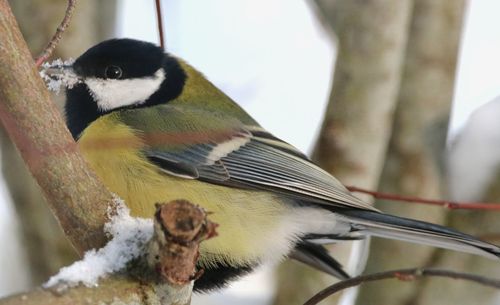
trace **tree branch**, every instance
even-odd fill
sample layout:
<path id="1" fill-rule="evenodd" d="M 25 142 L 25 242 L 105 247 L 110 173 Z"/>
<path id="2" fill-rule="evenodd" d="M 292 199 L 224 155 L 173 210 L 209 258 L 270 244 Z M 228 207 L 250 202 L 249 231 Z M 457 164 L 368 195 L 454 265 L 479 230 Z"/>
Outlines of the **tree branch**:
<path id="1" fill-rule="evenodd" d="M 107 220 L 108 208 L 114 206 L 112 195 L 96 177 L 81 156 L 56 107 L 51 101 L 45 85 L 39 76 L 30 53 L 20 32 L 7 0 L 0 0 L 0 120 L 12 140 L 18 149 L 32 174 L 43 191 L 49 205 L 72 243 L 80 254 L 91 248 L 99 248 L 105 244 L 106 239 L 103 233 L 103 227 Z"/>
<path id="2" fill-rule="evenodd" d="M 442 277 L 454 279 L 460 279 L 476 283 L 493 288 L 500 289 L 500 280 L 496 279 L 492 279 L 476 275 L 466 273 L 456 272 L 448 270 L 437 269 L 413 268 L 411 269 L 401 269 L 365 275 L 363 275 L 339 282 L 324 289 L 303 304 L 306 305 L 313 305 L 317 304 L 329 296 L 347 288 L 353 287 L 368 282 L 389 279 L 397 279 L 403 281 L 412 281 L 422 277 Z"/>
<path id="3" fill-rule="evenodd" d="M 154 217 L 155 223 L 154 235 L 149 243 L 148 252 L 138 263 L 134 264 L 128 275 L 114 275 L 99 281 L 99 285 L 92 287 L 80 286 L 59 291 L 60 287 L 56 286 L 50 289 L 37 289 L 27 293 L 23 293 L 0 300 L 0 305 L 11 305 L 50 304 L 54 305 L 71 304 L 106 304 L 110 303 L 133 304 L 189 305 L 194 281 L 203 273 L 195 268 L 199 253 L 199 243 L 216 235 L 215 229 L 217 225 L 207 220 L 204 210 L 184 200 L 178 200 L 167 204 L 157 205 L 157 210 Z M 64 287 L 70 283 L 62 283 Z"/>
<path id="4" fill-rule="evenodd" d="M 155 280 L 156 284 L 155 290 L 162 300 L 161 305 L 181 305 L 190 303 L 193 282 L 202 275 L 203 270 L 196 270 L 196 264 L 199 254 L 199 245 L 201 241 L 214 237 L 216 233 L 215 229 L 217 225 L 207 220 L 205 211 L 184 200 L 178 200 L 165 205 L 157 205 L 157 211 L 154 218 L 155 222 L 154 236 L 151 241 L 147 258 L 149 268 L 155 269 L 159 278 Z"/>
<path id="5" fill-rule="evenodd" d="M 148 304 L 148 297 L 155 294 L 153 286 L 143 284 L 132 278 L 127 276 L 120 276 L 116 275 L 100 281 L 99 287 L 91 287 L 81 286 L 70 289 L 61 295 L 50 290 L 39 288 L 26 293 L 22 293 L 0 300 L 0 305 L 35 305 L 40 304 L 63 305 L 110 304 L 114 302 L 118 304 Z"/>
<path id="6" fill-rule="evenodd" d="M 62 35 L 68 26 L 71 20 L 76 4 L 77 0 L 68 0 L 68 5 L 64 17 L 53 36 L 46 47 L 42 52 L 37 58 L 35 63 L 37 67 L 40 67 L 42 63 L 46 61 L 51 55 L 62 37 Z"/>

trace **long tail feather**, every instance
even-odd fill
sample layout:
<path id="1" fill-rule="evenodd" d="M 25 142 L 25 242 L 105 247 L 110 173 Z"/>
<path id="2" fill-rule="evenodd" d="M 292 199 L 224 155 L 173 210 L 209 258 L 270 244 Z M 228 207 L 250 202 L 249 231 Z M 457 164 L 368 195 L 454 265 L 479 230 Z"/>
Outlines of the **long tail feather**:
<path id="1" fill-rule="evenodd" d="M 308 242 L 304 241 L 298 244 L 289 256 L 294 259 L 328 274 L 329 274 L 339 279 L 344 280 L 350 278 L 350 277 L 344 270 L 341 264 L 336 260 L 328 253 L 327 249 L 320 245 L 315 244 Z"/>
<path id="2" fill-rule="evenodd" d="M 480 240 L 472 236 L 441 226 L 424 222 L 385 214 L 371 211 L 357 210 L 349 210 L 341 212 L 352 226 L 353 230 L 364 235 L 370 235 L 379 237 L 396 239 L 428 245 L 470 253 L 496 259 L 500 258 L 500 247 Z"/>

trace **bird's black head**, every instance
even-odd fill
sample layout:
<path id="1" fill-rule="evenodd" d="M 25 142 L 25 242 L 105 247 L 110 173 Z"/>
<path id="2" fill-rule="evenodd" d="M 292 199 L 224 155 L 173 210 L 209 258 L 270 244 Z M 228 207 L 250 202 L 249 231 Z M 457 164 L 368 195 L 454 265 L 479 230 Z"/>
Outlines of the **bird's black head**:
<path id="1" fill-rule="evenodd" d="M 130 39 L 112 39 L 100 43 L 90 48 L 73 62 L 72 69 L 79 81 L 76 85 L 71 88 L 67 89 L 65 107 L 68 127 L 75 138 L 92 122 L 102 115 L 118 110 L 139 107 L 147 107 L 168 102 L 178 96 L 181 92 L 185 83 L 186 75 L 177 60 L 164 52 L 161 48 L 151 43 Z"/>
<path id="2" fill-rule="evenodd" d="M 84 53 L 74 62 L 73 67 L 76 74 L 85 78 L 114 79 L 130 79 L 148 77 L 153 76 L 162 66 L 164 58 L 164 53 L 161 48 L 153 44 L 141 41 L 130 39 L 112 39 L 100 43 L 90 48 Z"/>

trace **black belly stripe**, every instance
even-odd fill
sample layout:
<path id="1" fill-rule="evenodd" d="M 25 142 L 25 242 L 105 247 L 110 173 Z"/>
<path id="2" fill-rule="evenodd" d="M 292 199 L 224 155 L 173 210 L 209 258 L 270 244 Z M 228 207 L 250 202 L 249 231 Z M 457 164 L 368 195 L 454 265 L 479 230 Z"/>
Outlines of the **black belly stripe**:
<path id="1" fill-rule="evenodd" d="M 206 292 L 217 289 L 225 287 L 230 282 L 249 273 L 253 270 L 256 265 L 250 266 L 240 266 L 236 267 L 223 265 L 219 263 L 215 263 L 217 264 L 209 269 L 204 269 L 204 273 L 200 278 L 195 281 L 194 286 L 194 291 L 199 292 Z"/>

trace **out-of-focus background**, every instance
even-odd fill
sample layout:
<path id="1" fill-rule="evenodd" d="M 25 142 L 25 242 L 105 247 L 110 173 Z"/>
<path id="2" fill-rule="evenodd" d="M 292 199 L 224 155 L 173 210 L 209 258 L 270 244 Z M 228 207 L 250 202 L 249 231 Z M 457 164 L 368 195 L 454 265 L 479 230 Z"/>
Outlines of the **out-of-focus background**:
<path id="1" fill-rule="evenodd" d="M 311 155 L 313 159 L 348 185 L 418 196 L 459 200 L 500 201 L 498 170 L 500 162 L 500 100 L 494 100 L 500 93 L 500 35 L 499 0 L 375 0 L 371 1 L 349 0 L 214 0 L 208 1 L 182 0 L 163 0 L 162 4 L 168 51 L 187 60 L 246 109 L 267 129 Z M 7 295 L 40 284 L 59 268 L 76 258 L 43 202 L 41 195 L 9 140 L 1 133 L 3 178 L 0 187 L 0 295 Z M 57 56 L 74 58 L 99 41 L 113 37 L 128 37 L 157 42 L 154 0 L 87 0 L 79 2 L 73 21 L 58 49 Z M 291 262 L 263 269 L 221 292 L 194 297 L 193 304 L 300 304 L 334 280 Z M 453 281 L 422 280 L 417 283 L 378 282 L 331 299 L 328 304 L 498 304 L 500 295 L 492 290 Z M 498 264 L 485 259 L 396 242 L 374 240 L 370 247 L 370 257 L 366 263 L 367 272 L 414 266 L 445 267 L 492 276 L 500 274 Z M 500 225 L 493 212 L 446 211 L 440 208 L 376 201 L 377 206 L 389 212 L 445 224 L 499 243 Z M 37 54 L 44 46 L 62 18 L 66 5 L 65 0 L 9 0 L 33 54 Z M 352 273 L 360 272 L 364 265 L 364 251 L 368 244 L 345 244 L 332 248 Z"/>

